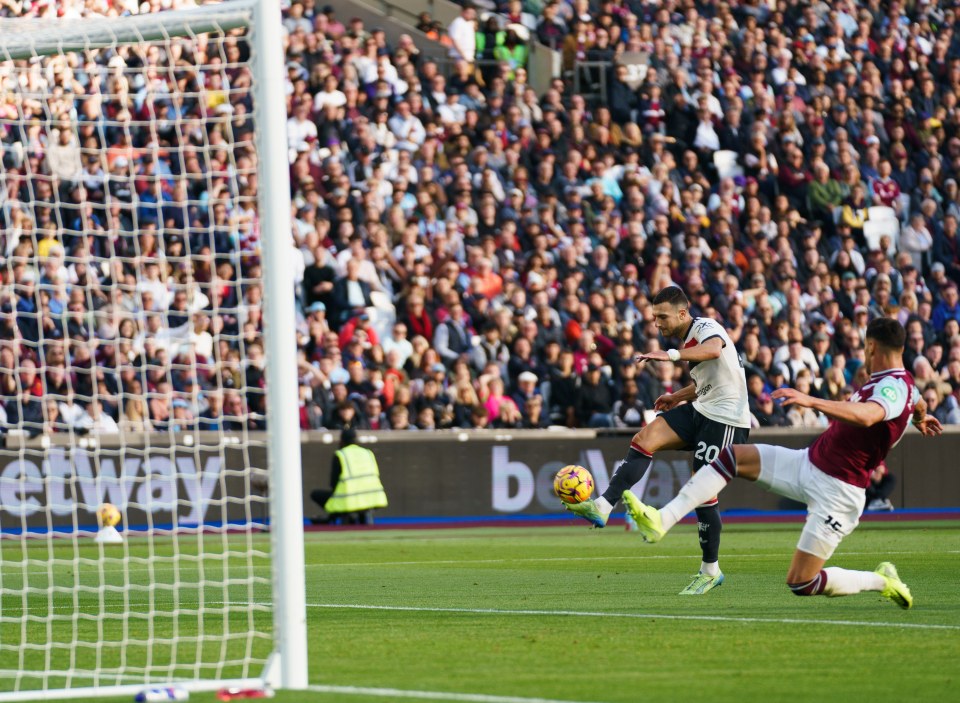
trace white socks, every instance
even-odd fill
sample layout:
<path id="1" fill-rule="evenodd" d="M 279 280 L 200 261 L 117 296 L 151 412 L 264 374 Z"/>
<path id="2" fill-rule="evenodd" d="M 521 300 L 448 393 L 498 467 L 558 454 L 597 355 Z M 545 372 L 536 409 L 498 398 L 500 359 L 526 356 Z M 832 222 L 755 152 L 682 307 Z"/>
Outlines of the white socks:
<path id="1" fill-rule="evenodd" d="M 720 572 L 719 563 L 717 562 L 708 563 L 704 562 L 701 562 L 699 573 L 709 576 L 713 577 L 717 576 Z"/>
<path id="2" fill-rule="evenodd" d="M 714 469 L 710 464 L 700 469 L 687 483 L 673 500 L 660 510 L 661 519 L 664 530 L 669 530 L 683 518 L 698 506 L 717 495 L 727 484 L 727 479 Z"/>
<path id="3" fill-rule="evenodd" d="M 596 500 L 595 498 L 594 504 L 598 511 L 602 513 L 606 518 L 613 511 L 613 507 L 608 500 L 601 495 Z"/>
<path id="4" fill-rule="evenodd" d="M 824 569 L 827 576 L 827 581 L 823 594 L 832 597 L 851 595 L 866 591 L 881 591 L 885 588 L 886 583 L 882 576 L 873 572 L 849 570 L 837 567 L 829 567 Z"/>

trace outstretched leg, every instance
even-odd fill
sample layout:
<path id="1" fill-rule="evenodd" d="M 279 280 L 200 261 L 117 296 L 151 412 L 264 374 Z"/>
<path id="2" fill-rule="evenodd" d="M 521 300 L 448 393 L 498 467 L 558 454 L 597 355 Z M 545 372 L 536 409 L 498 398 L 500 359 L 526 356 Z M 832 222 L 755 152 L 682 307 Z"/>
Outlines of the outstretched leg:
<path id="1" fill-rule="evenodd" d="M 616 504 L 623 492 L 637 483 L 644 475 L 652 462 L 653 454 L 656 448 L 648 448 L 644 446 L 643 432 L 634 435 L 626 456 L 615 470 L 608 487 L 601 497 L 611 508 Z"/>
<path id="2" fill-rule="evenodd" d="M 629 491 L 625 491 L 622 497 L 642 536 L 647 542 L 658 542 L 677 523 L 695 508 L 715 496 L 736 476 L 755 481 L 760 473 L 760 457 L 755 445 L 732 445 L 721 450 L 716 460 L 701 469 L 688 481 L 675 498 L 659 511 L 645 505 Z"/>
<path id="3" fill-rule="evenodd" d="M 657 417 L 654 421 L 635 434 L 625 459 L 616 469 L 607 490 L 599 498 L 576 504 L 566 504 L 566 509 L 593 523 L 596 527 L 604 527 L 614 506 L 622 493 L 638 482 L 649 468 L 654 452 L 666 449 L 681 449 L 687 447 L 685 443 L 662 417 Z"/>
<path id="4" fill-rule="evenodd" d="M 787 583 L 793 593 L 799 596 L 823 595 L 836 597 L 870 591 L 879 592 L 903 608 L 911 608 L 913 600 L 909 589 L 900 579 L 894 566 L 888 562 L 881 563 L 874 572 L 857 571 L 824 566 L 843 537 L 852 531 L 860 514 L 856 511 L 847 515 L 828 505 L 832 493 L 807 492 L 803 471 L 806 456 L 790 456 L 793 450 L 760 445 L 738 445 L 723 449 L 716 460 L 696 473 L 674 499 L 659 511 L 645 505 L 628 491 L 622 496 L 637 525 L 641 535 L 647 542 L 657 542 L 682 518 L 698 505 L 720 492 L 735 475 L 755 482 L 761 478 L 761 450 L 768 453 L 768 462 L 779 452 L 775 464 L 763 473 L 762 484 L 769 489 L 787 497 L 806 500 L 810 511 L 787 576 Z"/>
<path id="5" fill-rule="evenodd" d="M 620 498 L 624 490 L 628 490 L 640 480 L 649 468 L 654 453 L 666 449 L 681 449 L 687 447 L 686 443 L 660 415 L 651 423 L 642 429 L 633 436 L 626 458 L 616 469 L 608 487 L 602 496 L 612 507 Z"/>
<path id="6" fill-rule="evenodd" d="M 824 567 L 826 559 L 799 549 L 795 552 L 787 577 L 787 585 L 796 596 L 824 595 L 830 597 L 853 595 L 863 592 L 878 592 L 906 610 L 912 606 L 913 600 L 909 589 L 900 579 L 895 567 L 890 562 L 882 562 L 874 572 L 843 569 L 839 567 Z"/>
<path id="7" fill-rule="evenodd" d="M 668 530 L 698 506 L 708 502 L 720 493 L 733 478 L 737 476 L 753 481 L 759 476 L 760 458 L 756 447 L 752 445 L 733 445 L 721 449 L 717 459 L 701 469 L 689 480 L 676 497 L 661 510 L 663 529 Z"/>

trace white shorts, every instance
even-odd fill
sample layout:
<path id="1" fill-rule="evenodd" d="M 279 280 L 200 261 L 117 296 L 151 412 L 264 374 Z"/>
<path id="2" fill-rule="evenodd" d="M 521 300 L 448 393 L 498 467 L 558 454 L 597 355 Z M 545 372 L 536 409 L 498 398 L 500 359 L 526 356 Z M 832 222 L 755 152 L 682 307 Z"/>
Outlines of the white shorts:
<path id="1" fill-rule="evenodd" d="M 865 489 L 854 486 L 828 475 L 812 464 L 807 449 L 789 449 L 778 446 L 758 444 L 757 448 L 760 456 L 761 466 L 757 483 L 772 492 L 805 503 L 808 509 L 807 519 L 797 546 L 800 550 L 828 560 L 843 538 L 851 533 L 858 524 L 865 504 Z"/>

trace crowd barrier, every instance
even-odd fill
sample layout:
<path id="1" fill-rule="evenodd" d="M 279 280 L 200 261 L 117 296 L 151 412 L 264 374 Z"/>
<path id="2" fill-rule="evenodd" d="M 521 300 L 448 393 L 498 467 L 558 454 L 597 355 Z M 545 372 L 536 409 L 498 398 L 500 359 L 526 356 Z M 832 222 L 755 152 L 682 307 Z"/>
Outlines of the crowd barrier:
<path id="1" fill-rule="evenodd" d="M 625 456 L 632 434 L 565 429 L 558 431 L 502 431 L 431 433 L 360 433 L 361 443 L 375 451 L 391 506 L 377 514 L 396 517 L 540 515 L 559 512 L 559 502 L 552 492 L 552 477 L 560 467 L 573 462 L 587 467 L 593 473 L 599 492 L 605 489 L 617 463 Z M 960 428 L 954 428 L 935 440 L 926 439 L 911 429 L 888 457 L 887 466 L 899 481 L 891 500 L 899 508 L 951 508 L 960 506 L 960 478 L 956 457 L 960 455 Z M 675 495 L 691 476 L 690 452 L 665 452 L 657 454 L 649 472 L 634 489 L 646 502 L 659 507 Z M 303 452 L 305 502 L 311 489 L 328 485 L 330 458 L 336 449 L 335 434 L 311 433 Z M 722 510 L 775 510 L 786 507 L 780 498 L 744 481 L 735 481 L 722 493 Z M 800 448 L 809 445 L 819 433 L 795 430 L 753 430 L 750 441 Z M 317 507 L 306 504 L 307 513 Z"/>
<path id="2" fill-rule="evenodd" d="M 70 445 L 65 438 L 11 439 L 0 452 L 0 531 L 9 532 L 24 529 L 68 529 L 92 525 L 94 509 L 104 501 L 122 507 L 129 526 L 161 527 L 258 521 L 268 518 L 265 434 L 222 437 L 215 433 L 173 434 L 127 436 L 122 446 L 116 438 L 83 438 Z M 629 445 L 630 433 L 562 429 L 537 431 L 360 432 L 360 443 L 375 451 L 390 505 L 378 515 L 401 518 L 441 518 L 546 515 L 560 511 L 551 487 L 553 474 L 564 465 L 576 462 L 590 469 L 601 492 Z M 892 501 L 897 508 L 938 509 L 960 507 L 960 474 L 956 457 L 960 456 L 960 428 L 948 428 L 940 439 L 928 440 L 911 429 L 888 457 L 888 467 L 899 480 Z M 337 432 L 314 431 L 302 434 L 304 514 L 308 517 L 320 511 L 308 498 L 312 490 L 329 486 L 331 460 L 340 440 Z M 663 452 L 656 457 L 651 470 L 634 489 L 657 507 L 673 496 L 691 475 L 691 454 L 684 452 Z M 722 510 L 774 510 L 785 507 L 779 498 L 745 482 L 733 482 L 721 496 Z M 754 430 L 750 441 L 797 447 L 807 446 L 817 435 L 808 431 Z"/>

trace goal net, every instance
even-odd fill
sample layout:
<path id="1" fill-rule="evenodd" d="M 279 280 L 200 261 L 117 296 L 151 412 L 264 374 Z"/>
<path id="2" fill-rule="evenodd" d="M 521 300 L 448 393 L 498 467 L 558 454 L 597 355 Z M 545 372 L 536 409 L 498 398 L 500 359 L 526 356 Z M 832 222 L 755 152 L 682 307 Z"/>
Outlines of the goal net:
<path id="1" fill-rule="evenodd" d="M 49 3 L 64 16 L 0 20 L 0 585 L 0 701 L 128 693 L 163 683 L 200 691 L 230 685 L 304 688 L 306 681 L 302 516 L 296 384 L 294 298 L 290 277 L 282 274 L 290 233 L 280 17 L 276 3 L 241 0 L 160 12 L 138 11 L 137 3 L 77 2 Z M 108 503 L 119 509 L 120 524 L 111 531 Z M 117 8 L 131 8 L 135 14 L 117 18 Z"/>

